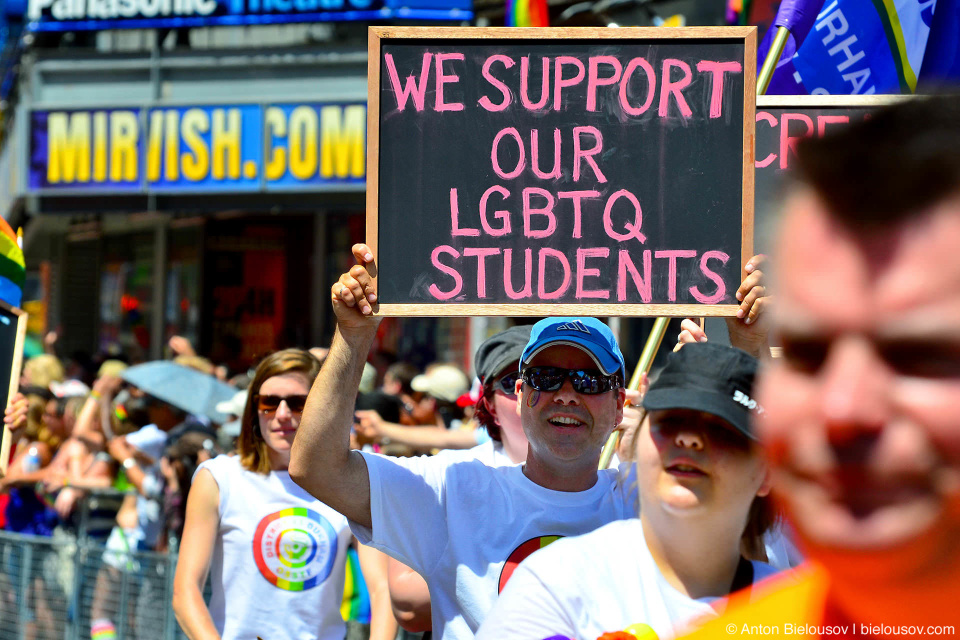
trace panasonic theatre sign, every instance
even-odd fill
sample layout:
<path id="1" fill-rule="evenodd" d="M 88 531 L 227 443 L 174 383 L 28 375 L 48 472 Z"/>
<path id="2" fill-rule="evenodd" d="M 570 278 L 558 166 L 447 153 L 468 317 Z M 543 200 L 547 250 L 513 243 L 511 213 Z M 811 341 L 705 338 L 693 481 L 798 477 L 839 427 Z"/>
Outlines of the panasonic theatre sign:
<path id="1" fill-rule="evenodd" d="M 304 13 L 325 12 L 367 11 L 381 9 L 381 0 L 53 0 L 28 0 L 28 20 L 40 28 L 45 21 L 60 22 L 173 18 L 220 18 L 226 21 L 231 17 L 244 17 L 272 15 L 276 17 L 289 17 Z"/>
<path id="2" fill-rule="evenodd" d="M 34 31 L 71 31 L 132 28 L 171 28 L 304 22 L 367 21 L 397 17 L 432 20 L 469 20 L 472 16 L 472 0 L 27 0 L 27 29 Z"/>

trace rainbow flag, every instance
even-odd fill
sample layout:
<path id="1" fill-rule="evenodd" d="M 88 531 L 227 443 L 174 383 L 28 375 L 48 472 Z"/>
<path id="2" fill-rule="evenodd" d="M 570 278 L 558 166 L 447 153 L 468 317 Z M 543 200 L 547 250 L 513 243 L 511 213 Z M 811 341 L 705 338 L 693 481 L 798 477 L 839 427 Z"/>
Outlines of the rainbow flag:
<path id="1" fill-rule="evenodd" d="M 506 25 L 520 27 L 544 27 L 549 26 L 549 14 L 546 0 L 507 0 L 506 5 Z"/>
<path id="2" fill-rule="evenodd" d="M 22 300 L 23 288 L 25 280 L 25 264 L 23 252 L 19 245 L 16 233 L 5 220 L 0 219 L 0 299 L 14 307 L 20 307 Z"/>
<path id="3" fill-rule="evenodd" d="M 344 585 L 344 593 L 340 610 L 343 620 L 354 620 L 361 623 L 369 624 L 371 616 L 369 593 L 361 571 L 357 551 L 351 546 L 348 550 L 346 566 L 346 579 Z"/>

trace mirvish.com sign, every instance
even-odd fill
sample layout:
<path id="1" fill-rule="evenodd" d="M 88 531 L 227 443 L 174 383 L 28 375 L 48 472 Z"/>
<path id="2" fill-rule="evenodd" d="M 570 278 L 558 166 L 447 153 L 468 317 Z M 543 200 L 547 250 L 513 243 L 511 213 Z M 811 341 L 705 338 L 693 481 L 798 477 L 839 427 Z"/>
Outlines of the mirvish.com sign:
<path id="1" fill-rule="evenodd" d="M 78 192 L 90 193 L 163 191 L 168 192 L 285 191 L 302 189 L 361 190 L 365 187 L 366 104 L 312 103 L 306 104 L 170 106 L 166 107 L 81 110 L 38 110 L 31 112 L 29 191 L 35 193 Z"/>

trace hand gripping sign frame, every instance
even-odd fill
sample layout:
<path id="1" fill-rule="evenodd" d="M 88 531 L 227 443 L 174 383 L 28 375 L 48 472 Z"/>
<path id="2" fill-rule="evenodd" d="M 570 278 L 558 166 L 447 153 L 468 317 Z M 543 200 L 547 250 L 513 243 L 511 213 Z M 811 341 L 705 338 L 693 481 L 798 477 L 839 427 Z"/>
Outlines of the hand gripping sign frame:
<path id="1" fill-rule="evenodd" d="M 375 280 L 380 314 L 394 316 L 551 315 L 556 313 L 595 316 L 735 316 L 737 305 L 733 296 L 743 276 L 742 268 L 752 255 L 756 29 L 752 27 L 656 28 L 418 28 L 418 27 L 370 27 L 368 52 L 367 241 L 377 262 Z M 686 166 L 664 179 L 663 157 L 670 154 L 674 138 L 663 140 L 672 130 L 683 132 L 691 122 L 729 127 L 722 144 L 707 138 L 728 160 L 711 164 L 724 167 L 723 184 L 704 176 L 699 182 L 674 180 L 700 173 L 700 167 Z M 635 196 L 614 179 L 604 177 L 632 165 L 640 151 L 618 162 L 617 155 L 628 146 L 645 147 L 646 177 L 671 189 L 702 192 L 701 207 L 681 223 L 672 220 L 678 209 L 662 206 L 663 195 L 646 192 Z M 542 239 L 556 228 L 557 213 L 548 224 L 541 196 L 576 210 L 572 234 L 567 223 L 565 296 L 544 295 L 544 255 L 561 253 L 551 242 L 561 235 Z M 483 171 L 472 174 L 482 184 L 471 196 L 436 177 L 438 170 L 451 174 L 437 157 L 459 160 L 456 155 L 465 143 L 474 144 L 485 156 Z M 434 165 L 417 164 L 430 144 L 417 138 L 417 132 L 445 126 L 440 112 L 467 110 L 474 128 L 462 139 L 443 142 L 443 152 L 450 156 L 433 155 Z M 726 190 L 723 222 L 708 221 L 719 226 L 728 240 L 721 251 L 708 251 L 711 234 L 692 215 L 709 215 L 712 192 Z M 540 179 L 555 178 L 531 185 L 508 182 L 519 175 L 522 159 L 497 159 L 497 140 L 514 137 L 514 150 L 530 142 L 528 166 Z M 480 258 L 465 279 L 477 283 L 472 295 L 459 295 L 450 284 L 451 266 L 443 262 L 462 257 Z M 586 240 L 569 241 L 581 237 L 579 195 L 592 194 L 594 211 L 583 205 L 583 226 L 602 227 L 614 246 L 584 248 Z M 538 86 L 523 96 L 496 77 L 498 70 L 525 68 Z M 587 122 L 580 122 L 578 109 L 596 123 L 605 98 L 608 112 L 616 109 L 618 87 L 622 111 L 603 120 L 610 143 L 603 149 L 600 135 L 585 137 L 584 130 L 598 130 Z M 420 231 L 429 234 L 442 227 L 464 246 L 417 245 Z M 649 297 L 651 253 L 664 282 L 669 261 L 669 293 Z M 477 203 L 500 211 L 499 229 L 491 229 L 488 215 L 478 230 Z M 605 183 L 595 190 L 547 192 L 551 189 L 581 189 L 571 184 L 585 174 Z M 484 295 L 498 287 L 501 275 L 493 265 L 484 280 L 484 253 L 503 261 L 503 289 Z M 708 244 L 679 251 L 677 239 L 699 231 Z M 719 255 L 725 270 L 723 285 L 709 274 L 708 261 Z M 638 201 L 644 201 L 644 219 L 662 226 L 653 228 L 650 245 L 640 246 L 646 241 Z M 660 118 L 658 135 L 643 137 L 639 121 Z M 696 293 L 679 266 L 682 258 L 701 280 Z M 526 287 L 507 284 L 526 257 Z M 540 145 L 547 148 L 552 130 L 556 147 L 542 153 L 537 166 L 536 127 L 541 120 Z M 624 88 L 614 77 L 645 78 L 638 96 L 635 86 Z M 522 226 L 526 238 L 539 238 L 539 249 L 516 244 Z M 687 102 L 672 88 L 677 85 L 701 92 Z M 590 290 L 589 282 L 620 278 L 605 290 Z M 486 240 L 513 248 L 478 248 L 468 243 Z M 699 155 L 698 140 L 684 142 L 689 156 Z M 622 214 L 632 203 L 638 214 L 632 225 Z M 428 254 L 439 271 L 419 267 Z M 405 45 L 413 52 L 404 64 L 399 56 Z M 532 288 L 530 272 L 536 275 L 538 259 L 540 279 Z M 555 174 L 542 170 L 551 160 L 556 162 Z M 415 107 L 420 119 L 410 126 L 410 115 Z M 566 154 L 560 175 L 561 138 Z M 616 244 L 633 241 L 630 253 Z M 507 253 L 512 250 L 514 271 L 509 270 Z M 542 97 L 537 105 L 530 104 L 529 94 Z M 636 51 L 651 51 L 649 63 Z M 673 154 L 671 170 L 683 155 Z M 479 193 L 486 184 L 491 184 L 481 199 Z M 573 145 L 573 164 L 566 162 Z M 520 218 L 521 185 L 524 217 Z M 476 87 L 457 86 L 482 84 L 483 93 Z M 396 272 L 409 268 L 403 279 Z"/>
<path id="2" fill-rule="evenodd" d="M 2 402 L 2 406 L 7 407 L 12 397 L 17 393 L 19 386 L 23 352 L 26 333 L 28 314 L 22 310 L 0 301 L 0 371 L 0 390 Z M 4 424 L 0 436 L 0 478 L 6 474 L 12 443 L 12 433 Z"/>

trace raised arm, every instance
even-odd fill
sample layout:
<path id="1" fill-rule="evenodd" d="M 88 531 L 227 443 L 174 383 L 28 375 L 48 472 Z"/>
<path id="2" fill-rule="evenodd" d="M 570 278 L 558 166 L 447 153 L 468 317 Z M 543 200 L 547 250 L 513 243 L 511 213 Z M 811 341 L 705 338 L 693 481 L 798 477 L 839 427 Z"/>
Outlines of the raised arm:
<path id="1" fill-rule="evenodd" d="M 359 420 L 358 430 L 368 437 L 378 438 L 385 443 L 387 442 L 405 445 L 418 450 L 443 449 L 468 449 L 478 445 L 476 433 L 472 430 L 462 429 L 448 429 L 444 427 L 420 426 L 408 426 L 384 421 L 377 411 L 373 410 L 356 411 L 356 416 Z"/>
<path id="2" fill-rule="evenodd" d="M 372 277 L 375 272 L 372 253 L 366 245 L 358 244 L 351 249 L 358 263 L 342 276 L 331 288 L 331 297 L 337 320 L 337 326 L 327 358 L 310 392 L 292 448 L 289 469 L 290 477 L 311 494 L 352 520 L 367 527 L 371 526 L 369 475 L 362 454 L 349 448 L 349 435 L 353 420 L 354 407 L 364 363 L 374 339 L 381 318 L 372 315 L 376 302 Z"/>

